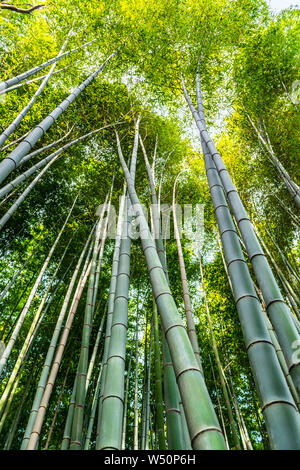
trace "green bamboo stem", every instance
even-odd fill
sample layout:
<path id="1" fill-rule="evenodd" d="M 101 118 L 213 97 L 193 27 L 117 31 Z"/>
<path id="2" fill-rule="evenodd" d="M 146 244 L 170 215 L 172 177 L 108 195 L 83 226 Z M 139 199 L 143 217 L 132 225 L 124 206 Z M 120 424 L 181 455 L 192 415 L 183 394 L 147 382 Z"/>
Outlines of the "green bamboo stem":
<path id="1" fill-rule="evenodd" d="M 209 359 L 214 383 L 217 401 L 219 413 L 221 419 L 221 423 L 224 436 L 227 448 L 228 450 L 229 448 L 229 444 L 225 426 L 223 414 L 219 396 L 218 391 L 216 378 L 212 362 L 210 354 L 209 355 Z"/>
<path id="2" fill-rule="evenodd" d="M 24 156 L 28 154 L 31 149 L 36 143 L 47 131 L 59 117 L 76 99 L 89 84 L 96 78 L 112 57 L 116 54 L 117 50 L 115 50 L 94 73 L 93 73 L 80 85 L 58 106 L 30 132 L 26 138 L 11 152 L 0 162 L 0 183 L 16 168 Z"/>
<path id="3" fill-rule="evenodd" d="M 20 352 L 18 358 L 12 371 L 9 378 L 8 382 L 2 395 L 0 399 L 0 414 L 7 398 L 9 394 L 14 381 L 19 370 L 24 360 L 25 356 L 27 350 L 32 337 L 33 333 L 41 318 L 41 315 L 47 299 L 49 293 L 51 289 L 52 285 L 56 278 L 56 275 L 60 267 L 69 246 L 69 242 L 51 278 L 48 286 L 35 315 L 32 322 L 29 330 Z"/>
<path id="4" fill-rule="evenodd" d="M 70 450 L 81 450 L 83 443 L 82 437 L 85 401 L 87 385 L 86 381 L 88 369 L 89 350 L 90 338 L 96 295 L 96 291 L 98 290 L 98 282 L 95 286 L 95 280 L 97 277 L 96 268 L 97 270 L 97 261 L 98 249 L 100 254 L 102 254 L 101 245 L 99 248 L 101 231 L 104 213 L 108 197 L 107 195 L 105 203 L 96 228 L 94 247 L 89 275 L 88 287 L 82 334 L 82 338 L 79 362 L 79 368 L 76 389 L 76 401 L 73 420 Z M 103 256 L 99 257 L 100 264 Z M 104 244 L 104 239 L 102 245 Z"/>
<path id="5" fill-rule="evenodd" d="M 55 381 L 62 359 L 68 337 L 81 296 L 89 275 L 91 265 L 91 261 L 90 261 L 77 286 L 68 316 L 57 348 L 55 357 L 49 374 L 47 383 L 41 387 L 43 392 L 38 410 L 34 410 L 35 414 L 34 422 L 28 442 L 26 450 L 34 450 L 38 442 L 44 418 L 54 385 Z"/>
<path id="6" fill-rule="evenodd" d="M 180 398 L 169 348 L 163 330 L 162 332 L 163 354 L 164 376 L 164 391 L 166 411 L 167 435 L 169 449 L 181 449 L 185 448 L 183 440 L 182 419 L 185 420 L 185 418 L 181 416 L 181 412 L 179 406 Z M 160 196 L 158 200 L 156 193 L 154 177 L 154 161 L 151 169 L 143 142 L 140 136 L 140 142 L 144 157 L 151 194 L 152 206 L 151 219 L 157 252 L 168 283 L 169 283 L 167 269 L 166 252 L 163 243 L 160 216 Z M 161 181 L 160 183 L 160 192 L 161 190 Z"/>
<path id="7" fill-rule="evenodd" d="M 133 428 L 134 428 L 133 446 L 134 450 L 138 450 L 138 435 L 139 431 L 138 424 L 139 420 L 138 399 L 138 368 L 139 364 L 138 349 L 139 345 L 138 332 L 138 307 L 139 295 L 138 293 L 137 300 L 137 310 L 136 319 L 135 342 L 135 376 L 134 399 L 134 424 Z"/>
<path id="8" fill-rule="evenodd" d="M 131 368 L 132 360 L 132 356 L 130 355 L 129 363 L 127 371 L 126 382 L 124 400 L 124 413 L 123 420 L 122 439 L 122 450 L 125 450 L 126 446 L 126 439 L 127 419 L 128 399 L 129 385 Z"/>
<path id="9" fill-rule="evenodd" d="M 195 326 L 193 313 L 189 291 L 186 273 L 184 260 L 180 237 L 177 220 L 176 211 L 176 184 L 181 173 L 179 173 L 175 179 L 173 187 L 173 198 L 172 205 L 173 217 L 174 233 L 176 241 L 177 247 L 181 278 L 185 311 L 187 323 L 187 327 L 188 335 L 192 345 L 196 359 L 198 363 L 200 370 L 202 369 L 201 361 L 198 342 Z"/>
<path id="10" fill-rule="evenodd" d="M 42 93 L 47 84 L 52 76 L 58 62 L 54 62 L 46 76 L 30 100 L 13 121 L 0 135 L 0 148 L 14 131 L 15 131 L 26 115 L 34 105 L 38 98 Z M 62 55 L 66 47 L 70 37 L 73 32 L 73 28 L 71 28 L 64 43 L 63 44 L 58 55 L 58 56 Z"/>
<path id="11" fill-rule="evenodd" d="M 11 447 L 14 439 L 17 428 L 23 412 L 24 412 L 24 406 L 25 402 L 27 399 L 30 392 L 30 386 L 32 381 L 34 377 L 33 373 L 29 374 L 29 375 L 22 394 L 22 397 L 19 404 L 18 409 L 15 415 L 12 423 L 8 432 L 4 447 L 4 450 L 10 450 Z"/>
<path id="12" fill-rule="evenodd" d="M 151 323 L 150 340 L 149 346 L 149 350 L 147 372 L 147 385 L 146 406 L 146 412 L 145 433 L 145 450 L 149 450 L 149 435 L 150 413 L 150 392 L 151 364 L 152 351 L 153 333 L 153 323 Z"/>
<path id="13" fill-rule="evenodd" d="M 102 372 L 102 364 L 101 362 L 98 376 L 94 395 L 92 405 L 91 414 L 90 414 L 88 427 L 87 434 L 85 440 L 84 446 L 84 450 L 89 450 L 91 438 L 93 430 L 94 423 L 96 415 L 97 405 L 98 407 L 98 401 L 100 389 L 100 384 Z"/>
<path id="14" fill-rule="evenodd" d="M 78 372 L 79 363 L 78 363 L 74 382 L 73 386 L 72 393 L 69 404 L 67 416 L 65 423 L 64 431 L 63 436 L 61 447 L 61 450 L 69 450 L 69 448 L 71 440 L 71 431 L 74 413 L 76 388 Z"/>
<path id="15" fill-rule="evenodd" d="M 121 231 L 123 226 L 124 210 L 125 198 L 125 192 L 126 188 L 124 184 L 123 195 L 120 202 L 117 227 L 117 231 L 115 240 L 115 244 L 112 262 L 112 266 L 110 286 L 108 301 L 106 328 L 104 345 L 103 362 L 103 370 L 101 378 L 100 389 L 98 412 L 97 435 L 98 439 L 99 433 L 101 420 L 102 410 L 102 405 L 104 393 L 104 389 L 103 384 L 105 383 L 107 367 L 107 361 L 110 342 L 111 334 L 111 329 L 114 305 L 114 301 L 116 288 L 116 282 L 118 270 L 120 250 L 121 235 Z"/>

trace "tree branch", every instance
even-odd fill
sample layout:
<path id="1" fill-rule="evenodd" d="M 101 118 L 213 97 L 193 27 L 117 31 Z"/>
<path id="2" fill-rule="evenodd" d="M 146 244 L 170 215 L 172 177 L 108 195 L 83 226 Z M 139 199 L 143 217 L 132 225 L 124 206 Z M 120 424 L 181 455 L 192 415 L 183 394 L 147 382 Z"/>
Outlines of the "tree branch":
<path id="1" fill-rule="evenodd" d="M 18 6 L 7 4 L 9 3 L 1 3 L 1 9 L 5 9 L 19 13 L 26 14 L 30 14 L 35 10 L 46 7 L 46 5 L 42 4 L 34 6 L 30 6 L 32 7 L 26 9 L 17 7 Z"/>

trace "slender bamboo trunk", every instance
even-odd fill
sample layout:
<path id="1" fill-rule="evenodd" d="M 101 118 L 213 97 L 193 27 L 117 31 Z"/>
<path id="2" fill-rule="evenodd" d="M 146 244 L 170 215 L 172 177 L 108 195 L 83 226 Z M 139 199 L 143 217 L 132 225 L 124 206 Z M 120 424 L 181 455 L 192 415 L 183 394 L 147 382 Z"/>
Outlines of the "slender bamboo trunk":
<path id="1" fill-rule="evenodd" d="M 145 445 L 146 439 L 146 431 L 147 409 L 148 385 L 148 310 L 146 314 L 145 324 L 145 328 L 144 351 L 144 357 L 143 380 L 143 389 L 142 402 L 141 423 L 141 427 L 140 448 L 145 451 L 146 443 Z"/>
<path id="2" fill-rule="evenodd" d="M 228 450 L 229 448 L 229 444 L 225 426 L 223 414 L 219 396 L 218 391 L 217 383 L 213 366 L 210 354 L 209 356 L 209 359 L 212 372 L 216 395 L 221 423 L 224 436 L 227 448 Z"/>
<path id="3" fill-rule="evenodd" d="M 38 98 L 42 93 L 47 84 L 52 76 L 58 62 L 54 62 L 45 78 L 44 79 L 38 89 L 30 100 L 27 104 L 13 121 L 2 133 L 0 136 L 0 148 L 14 131 L 15 131 L 26 115 L 34 105 Z M 71 34 L 73 33 L 73 29 L 71 28 L 63 45 L 58 55 L 58 56 L 62 55 L 65 49 Z"/>
<path id="4" fill-rule="evenodd" d="M 53 283 L 56 279 L 56 275 L 64 258 L 66 251 L 61 258 L 59 263 L 56 269 L 53 274 L 45 293 L 41 301 L 33 320 L 24 342 L 21 350 L 12 372 L 11 373 L 8 382 L 2 395 L 0 399 L 0 414 L 3 407 L 13 385 L 13 383 L 23 362 L 32 337 L 34 331 L 39 321 L 49 293 Z"/>
<path id="5" fill-rule="evenodd" d="M 95 361 L 97 354 L 99 346 L 100 341 L 102 336 L 103 329 L 106 316 L 107 308 L 107 304 L 106 307 L 102 317 L 97 335 L 94 346 L 89 365 L 87 373 L 86 384 L 86 390 L 88 388 L 93 370 L 95 365 Z"/>
<path id="6" fill-rule="evenodd" d="M 1 374 L 6 364 L 19 333 L 21 327 L 28 312 L 32 301 L 40 284 L 42 278 L 47 268 L 54 251 L 59 241 L 71 215 L 73 209 L 77 199 L 76 197 L 73 204 L 61 229 L 55 241 L 52 246 L 44 263 L 29 296 L 23 309 L 9 341 L 3 354 L 0 360 L 0 374 Z"/>
<path id="7" fill-rule="evenodd" d="M 120 124 L 120 122 L 115 122 L 117 123 L 110 124 L 90 132 L 73 140 L 69 142 L 34 165 L 3 187 L 0 190 L 0 198 L 4 196 L 11 191 L 37 171 L 47 165 L 47 169 L 50 163 L 57 159 L 65 150 L 83 140 L 99 132 L 115 125 Z M 17 167 L 23 164 L 37 154 L 34 152 L 25 156 L 19 163 Z"/>
<path id="8" fill-rule="evenodd" d="M 268 134 L 266 132 L 267 138 L 266 140 L 262 134 L 254 123 L 249 114 L 244 108 L 247 117 L 257 136 L 263 147 L 267 152 L 269 158 L 273 166 L 275 167 L 283 181 L 287 189 L 291 195 L 297 207 L 300 208 L 300 190 L 299 188 L 284 168 L 279 160 L 276 156 L 273 150 Z"/>
<path id="9" fill-rule="evenodd" d="M 51 423 L 44 450 L 48 450 L 50 442 L 54 428 L 57 417 L 59 410 L 61 402 L 65 387 L 67 379 L 69 374 L 70 366 L 70 361 L 65 375 L 65 376 L 61 389 L 57 402 L 54 415 Z"/>
<path id="10" fill-rule="evenodd" d="M 77 383 L 78 371 L 79 363 L 77 367 L 74 383 L 73 386 L 72 393 L 68 409 L 67 417 L 66 418 L 63 436 L 61 447 L 61 450 L 69 450 L 69 448 L 71 440 L 71 431 L 74 412 L 75 404 L 76 385 Z"/>
<path id="11" fill-rule="evenodd" d="M 138 430 L 139 432 L 138 424 L 139 420 L 138 399 L 138 370 L 139 364 L 138 349 L 139 345 L 138 330 L 138 308 L 139 294 L 137 297 L 137 310 L 136 319 L 135 342 L 135 376 L 134 399 L 134 429 L 133 446 L 134 450 L 138 450 Z"/>
<path id="12" fill-rule="evenodd" d="M 97 435 L 97 439 L 99 438 L 99 434 L 102 412 L 102 405 L 104 393 L 104 385 L 106 377 L 108 355 L 111 335 L 111 328 L 113 315 L 115 294 L 116 290 L 116 284 L 120 254 L 121 232 L 123 225 L 125 198 L 125 192 L 126 188 L 124 184 L 123 196 L 120 201 L 119 211 L 118 218 L 117 231 L 115 240 L 115 244 L 112 262 L 112 266 L 110 286 L 108 301 L 106 328 L 104 345 L 103 362 L 103 370 L 101 378 L 100 389 L 98 412 Z"/>
<path id="13" fill-rule="evenodd" d="M 87 433 L 85 440 L 84 446 L 84 450 L 89 450 L 90 443 L 93 430 L 94 423 L 98 404 L 99 402 L 98 397 L 99 399 L 100 385 L 101 378 L 102 372 L 102 362 L 101 362 L 97 381 L 93 400 L 92 405 L 89 421 Z"/>
<path id="14" fill-rule="evenodd" d="M 46 74 L 27 81 L 26 82 L 22 82 L 5 89 L 5 93 L 7 93 L 28 84 L 40 81 L 44 79 L 47 75 L 48 74 Z M 17 139 L 14 141 L 10 143 L 9 143 L 3 147 L 2 146 L 2 151 L 4 150 L 15 143 L 16 143 L 16 141 L 22 140 L 22 139 L 24 136 L 21 138 Z M 71 65 L 63 67 L 62 68 L 56 71 L 54 71 L 52 75 L 55 75 L 71 67 Z M 2 92 L 0 92 L 0 95 L 4 93 Z"/>
<path id="15" fill-rule="evenodd" d="M 38 250 L 43 243 L 44 243 L 48 236 L 48 234 L 46 234 L 39 243 L 36 248 L 32 251 L 31 255 L 27 258 L 20 268 L 13 277 L 7 284 L 2 292 L 1 291 L 0 298 L 0 303 L 4 297 L 5 297 L 9 290 L 15 282 L 16 280 L 23 271 L 31 259 Z"/>
<path id="16" fill-rule="evenodd" d="M 50 388 L 48 392 L 50 398 L 51 390 L 51 382 L 49 383 L 50 368 L 53 378 L 54 376 L 57 368 L 64 349 L 65 342 L 67 339 L 69 330 L 71 326 L 87 276 L 88 269 L 89 251 L 75 292 L 73 300 L 71 304 L 69 313 L 65 327 L 64 327 L 57 353 L 61 350 L 60 356 L 56 355 L 57 361 L 51 366 L 61 330 L 69 302 L 76 280 L 77 276 L 94 229 L 94 226 L 83 249 L 69 285 L 54 331 L 52 337 L 45 361 L 39 381 L 28 423 L 24 435 L 21 448 L 22 450 L 26 450 L 37 418 L 38 413 L 42 414 L 41 407 L 41 403 L 43 399 L 45 390 L 48 383 Z M 42 422 L 39 425 L 41 428 Z M 41 415 L 41 422 L 43 418 Z"/>
<path id="17" fill-rule="evenodd" d="M 230 366 L 228 362 L 228 368 L 230 384 L 226 383 L 227 384 L 229 393 L 231 397 L 231 399 L 234 405 L 235 411 L 239 424 L 241 437 L 243 438 L 244 444 L 244 449 L 247 450 L 253 450 L 252 444 L 250 439 L 246 425 L 242 414 L 236 394 L 234 388 L 232 379 Z"/>
<path id="18" fill-rule="evenodd" d="M 63 141 L 70 135 L 74 128 L 73 124 L 70 129 L 59 139 L 50 143 L 50 144 L 43 146 L 32 152 L 26 155 L 20 162 L 18 166 L 18 167 L 23 165 L 26 162 L 32 158 L 39 155 L 49 149 L 55 146 Z"/>
<path id="19" fill-rule="evenodd" d="M 176 184 L 180 174 L 180 172 L 175 179 L 173 187 L 173 196 L 172 207 L 173 215 L 174 233 L 176 241 L 177 246 L 179 263 L 183 294 L 184 304 L 187 323 L 187 327 L 188 335 L 190 339 L 194 352 L 197 361 L 200 369 L 202 369 L 201 361 L 198 342 L 195 326 L 193 313 L 189 291 L 182 248 L 181 244 L 179 231 L 177 222 L 176 209 Z"/>
<path id="20" fill-rule="evenodd" d="M 126 446 L 126 435 L 127 419 L 128 399 L 129 385 L 131 368 L 132 360 L 132 356 L 130 356 L 129 363 L 127 371 L 126 382 L 124 400 L 124 412 L 123 421 L 122 440 L 122 450 L 125 450 Z"/>
<path id="21" fill-rule="evenodd" d="M 20 82 L 37 73 L 52 64 L 59 61 L 65 57 L 89 45 L 98 39 L 93 40 L 88 42 L 83 44 L 83 45 L 68 51 L 53 58 L 47 61 L 42 64 L 35 67 L 12 78 L 7 80 L 0 83 L 0 95 L 6 93 L 7 89 Z"/>
<path id="22" fill-rule="evenodd" d="M 4 450 L 10 450 L 11 447 L 14 439 L 17 428 L 23 412 L 24 412 L 24 405 L 27 399 L 30 392 L 30 386 L 34 376 L 32 372 L 28 377 L 27 381 L 24 388 L 22 397 L 17 411 L 15 415 L 7 436 L 6 441 L 4 446 Z"/>
<path id="23" fill-rule="evenodd" d="M 259 234 L 258 230 L 255 224 L 253 223 L 254 228 L 256 232 L 258 238 L 270 260 L 281 281 L 285 291 L 292 304 L 293 308 L 298 319 L 300 320 L 299 311 L 299 309 L 297 305 L 297 295 L 286 280 L 286 278 L 268 249 L 262 238 Z"/>
<path id="24" fill-rule="evenodd" d="M 59 155 L 58 155 L 52 159 L 27 187 L 0 220 L 0 231 L 4 227 L 7 222 L 11 217 L 14 213 L 24 201 L 27 196 L 38 182 L 51 165 L 58 159 Z"/>
<path id="25" fill-rule="evenodd" d="M 149 355 L 147 371 L 147 386 L 146 407 L 146 412 L 145 433 L 145 450 L 149 450 L 149 434 L 150 412 L 150 392 L 151 364 L 152 349 L 153 333 L 153 323 L 151 323 L 150 339 L 149 348 Z"/>

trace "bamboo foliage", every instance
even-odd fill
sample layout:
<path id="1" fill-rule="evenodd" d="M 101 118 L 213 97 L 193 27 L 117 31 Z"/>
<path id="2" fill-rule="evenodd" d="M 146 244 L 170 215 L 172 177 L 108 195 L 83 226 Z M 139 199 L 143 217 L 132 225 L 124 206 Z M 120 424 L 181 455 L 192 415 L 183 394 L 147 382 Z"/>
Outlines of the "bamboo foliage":
<path id="1" fill-rule="evenodd" d="M 124 399 L 124 375 L 128 313 L 128 298 L 130 274 L 130 255 L 131 239 L 129 233 L 129 229 L 130 217 L 124 220 L 120 248 L 118 270 L 114 300 L 114 307 L 112 316 L 111 333 L 107 359 L 107 368 L 105 378 L 101 412 L 100 429 L 96 447 L 98 449 L 120 449 L 122 444 L 122 430 Z M 135 178 L 138 143 L 138 138 L 140 115 L 135 123 L 135 134 L 131 160 L 130 172 L 133 182 Z M 119 155 L 123 155 L 117 133 L 115 130 L 117 138 Z M 113 415 L 117 417 L 113 422 L 110 418 Z M 126 207 L 128 212 L 129 206 Z"/>

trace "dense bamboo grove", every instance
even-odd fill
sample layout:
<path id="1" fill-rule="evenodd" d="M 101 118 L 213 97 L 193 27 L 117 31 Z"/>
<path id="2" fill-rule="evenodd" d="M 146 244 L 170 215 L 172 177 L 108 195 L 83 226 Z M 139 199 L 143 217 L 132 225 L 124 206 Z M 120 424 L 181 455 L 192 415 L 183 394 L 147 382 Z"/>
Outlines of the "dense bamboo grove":
<path id="1" fill-rule="evenodd" d="M 297 155 L 299 116 L 299 79 L 297 69 L 299 34 L 299 10 L 292 7 L 276 13 L 262 0 L 175 1 L 151 0 L 77 1 L 51 0 L 26 7 L 19 2 L 1 2 L 0 33 L 1 74 L 0 93 L 0 307 L 0 448 L 4 450 L 263 450 L 300 449 L 300 378 L 299 159 Z"/>

